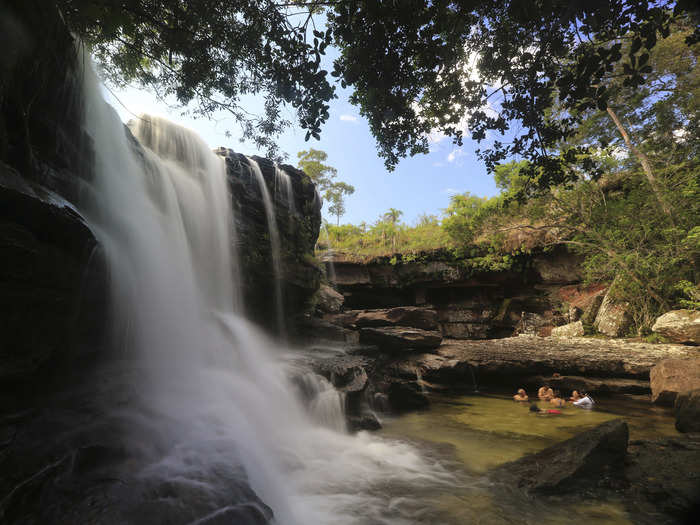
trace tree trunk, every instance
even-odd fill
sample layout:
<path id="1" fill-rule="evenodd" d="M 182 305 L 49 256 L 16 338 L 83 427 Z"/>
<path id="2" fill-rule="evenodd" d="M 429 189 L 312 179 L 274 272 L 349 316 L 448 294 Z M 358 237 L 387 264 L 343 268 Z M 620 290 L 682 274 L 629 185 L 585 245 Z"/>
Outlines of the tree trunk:
<path id="1" fill-rule="evenodd" d="M 664 212 L 673 222 L 672 213 L 658 185 L 658 183 L 653 173 L 650 162 L 644 153 L 634 146 L 628 134 L 612 108 L 608 106 L 607 112 L 615 124 L 632 154 L 636 156 L 640 163 L 648 181 L 654 193 L 659 204 Z"/>

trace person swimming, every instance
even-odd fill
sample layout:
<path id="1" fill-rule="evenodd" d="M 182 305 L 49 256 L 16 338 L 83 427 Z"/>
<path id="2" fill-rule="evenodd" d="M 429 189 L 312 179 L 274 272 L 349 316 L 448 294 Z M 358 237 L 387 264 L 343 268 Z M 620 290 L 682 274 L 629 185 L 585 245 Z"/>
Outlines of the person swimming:
<path id="1" fill-rule="evenodd" d="M 538 391 L 538 398 L 541 400 L 548 401 L 553 398 L 554 398 L 554 393 L 552 389 L 547 385 L 540 387 Z"/>
<path id="2" fill-rule="evenodd" d="M 519 388 L 517 392 L 512 398 L 516 401 L 523 402 L 527 402 L 528 400 L 528 396 L 526 392 L 523 388 Z"/>
<path id="3" fill-rule="evenodd" d="M 555 409 L 541 409 L 534 403 L 532 404 L 531 404 L 529 409 L 530 411 L 539 415 L 562 415 L 562 411 Z"/>
<path id="4" fill-rule="evenodd" d="M 583 408 L 589 409 L 592 408 L 595 402 L 591 396 L 584 392 L 581 392 L 579 400 L 573 401 L 573 405 Z"/>
<path id="5" fill-rule="evenodd" d="M 549 403 L 557 407 L 561 408 L 565 406 L 566 405 L 566 401 L 565 400 L 561 398 L 560 393 L 557 389 L 554 394 L 553 398 L 549 400 Z"/>

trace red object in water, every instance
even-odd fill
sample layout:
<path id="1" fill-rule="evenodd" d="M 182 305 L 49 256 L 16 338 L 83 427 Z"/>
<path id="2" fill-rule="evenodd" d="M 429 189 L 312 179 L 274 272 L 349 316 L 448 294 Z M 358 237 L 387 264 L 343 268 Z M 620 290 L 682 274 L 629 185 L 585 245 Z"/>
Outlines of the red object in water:
<path id="1" fill-rule="evenodd" d="M 561 414 L 563 413 L 559 410 L 555 409 L 550 409 L 546 410 L 546 413 L 551 414 Z"/>

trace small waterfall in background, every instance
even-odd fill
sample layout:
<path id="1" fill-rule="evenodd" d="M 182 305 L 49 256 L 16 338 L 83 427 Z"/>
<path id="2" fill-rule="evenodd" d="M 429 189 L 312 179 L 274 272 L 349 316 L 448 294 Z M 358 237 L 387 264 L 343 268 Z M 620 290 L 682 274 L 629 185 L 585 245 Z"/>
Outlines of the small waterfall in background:
<path id="1" fill-rule="evenodd" d="M 80 207 L 104 249 L 110 269 L 116 326 L 129 326 L 120 361 L 133 372 L 113 379 L 134 399 L 107 407 L 123 424 L 124 442 L 136 443 L 127 468 L 137 476 L 173 487 L 188 487 L 199 492 L 198 502 L 214 507 L 207 516 L 218 516 L 237 504 L 225 481 L 233 479 L 249 485 L 274 512 L 276 524 L 295 525 L 321 524 L 410 523 L 423 508 L 409 498 L 395 498 L 412 488 L 453 484 L 455 479 L 440 466 L 426 460 L 410 445 L 361 432 L 353 437 L 342 431 L 342 398 L 325 379 L 308 379 L 309 403 L 305 404 L 291 378 L 288 351 L 241 316 L 231 204 L 224 163 L 196 134 L 167 120 L 144 115 L 130 126 L 143 148 L 136 147 L 114 110 L 105 103 L 95 74 L 85 70 L 85 129 L 95 146 L 94 177 Z M 257 163 L 250 161 L 263 192 L 272 243 L 279 246 L 270 199 Z M 155 517 L 156 522 L 167 522 L 166 514 Z M 177 491 L 169 500 L 178 505 Z"/>
<path id="2" fill-rule="evenodd" d="M 276 317 L 276 321 L 279 334 L 285 336 L 284 310 L 282 291 L 281 258 L 281 245 L 274 204 L 259 165 L 253 158 L 246 157 L 258 183 L 261 193 L 265 210 L 270 240 L 271 255 L 272 259 L 274 282 Z"/>
<path id="3" fill-rule="evenodd" d="M 276 194 L 280 189 L 281 185 L 284 189 L 287 207 L 289 214 L 292 215 L 296 213 L 296 209 L 292 181 L 289 175 L 275 164 L 275 188 Z"/>

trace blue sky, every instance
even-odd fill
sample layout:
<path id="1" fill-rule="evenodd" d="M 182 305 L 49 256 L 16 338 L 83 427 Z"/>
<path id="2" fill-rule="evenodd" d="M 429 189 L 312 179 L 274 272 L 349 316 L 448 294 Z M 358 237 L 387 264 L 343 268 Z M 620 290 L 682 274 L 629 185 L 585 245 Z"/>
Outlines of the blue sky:
<path id="1" fill-rule="evenodd" d="M 285 131 L 278 141 L 281 149 L 289 155 L 288 163 L 296 165 L 296 153 L 310 147 L 327 151 L 328 163 L 338 170 L 338 179 L 352 184 L 357 191 L 346 200 L 347 213 L 341 218 L 341 223 L 373 222 L 390 207 L 404 211 L 403 221 L 412 224 L 423 213 L 439 215 L 449 204 L 450 195 L 467 191 L 479 196 L 492 196 L 498 193 L 492 178 L 473 152 L 478 146 L 467 138 L 462 148 L 456 148 L 447 137 L 433 143 L 429 154 L 404 159 L 392 173 L 387 172 L 381 159 L 377 156 L 375 142 L 365 121 L 348 101 L 349 90 L 343 90 L 338 84 L 337 89 L 338 98 L 330 103 L 330 119 L 323 128 L 320 142 L 313 139 L 304 142 L 305 131 L 296 126 Z M 107 92 L 107 98 L 125 122 L 132 118 L 133 114 L 148 113 L 163 116 L 194 130 L 212 147 L 225 146 L 247 155 L 259 154 L 250 144 L 240 143 L 236 123 L 224 114 L 214 116 L 214 120 L 196 119 L 181 115 L 181 110 L 171 109 L 147 91 L 129 88 L 115 93 L 120 102 Z M 290 110 L 285 116 L 291 121 L 295 120 Z M 228 138 L 224 135 L 227 130 L 233 135 Z M 255 106 L 257 101 L 251 100 L 251 106 Z"/>

